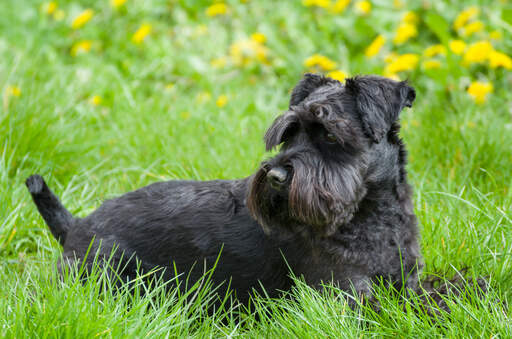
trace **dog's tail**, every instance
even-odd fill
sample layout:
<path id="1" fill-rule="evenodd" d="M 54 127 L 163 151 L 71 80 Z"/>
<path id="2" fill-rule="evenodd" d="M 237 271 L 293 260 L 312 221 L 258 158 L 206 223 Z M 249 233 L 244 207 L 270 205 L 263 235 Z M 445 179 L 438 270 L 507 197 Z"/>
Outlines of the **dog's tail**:
<path id="1" fill-rule="evenodd" d="M 39 211 L 55 238 L 63 245 L 64 245 L 69 228 L 71 227 L 75 219 L 72 215 L 61 203 L 58 198 L 49 188 L 42 177 L 38 173 L 27 178 L 25 183 Z"/>

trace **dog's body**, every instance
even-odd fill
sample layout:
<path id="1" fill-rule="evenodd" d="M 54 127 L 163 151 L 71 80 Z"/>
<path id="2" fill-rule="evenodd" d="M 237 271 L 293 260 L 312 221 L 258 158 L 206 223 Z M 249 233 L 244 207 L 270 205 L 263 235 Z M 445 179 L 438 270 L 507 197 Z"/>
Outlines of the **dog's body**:
<path id="1" fill-rule="evenodd" d="M 346 85 L 317 75 L 307 75 L 293 91 L 289 111 L 277 118 L 265 136 L 267 150 L 283 143 L 280 153 L 262 165 L 254 175 L 244 179 L 228 181 L 172 181 L 153 184 L 108 201 L 85 219 L 75 218 L 65 209 L 39 176 L 35 175 L 27 179 L 27 185 L 39 210 L 55 236 L 64 247 L 64 258 L 69 261 L 83 260 L 93 238 L 92 254 L 99 249 L 101 254 L 108 257 L 115 246 L 114 263 L 121 263 L 123 278 L 135 277 L 137 266 L 134 260 L 126 259 L 136 257 L 145 271 L 160 267 L 165 268 L 165 278 L 172 279 L 178 273 L 190 274 L 189 280 L 197 280 L 214 264 L 220 253 L 219 261 L 213 274 L 213 281 L 235 291 L 239 301 L 247 303 L 251 290 L 263 287 L 268 295 L 273 296 L 291 287 L 290 270 L 315 288 L 324 283 L 332 282 L 344 290 L 369 295 L 371 283 L 381 278 L 398 288 L 406 286 L 415 288 L 421 265 L 417 225 L 405 172 L 405 149 L 398 136 L 398 115 L 403 106 L 410 106 L 415 97 L 414 90 L 405 83 L 373 76 L 360 77 L 348 80 Z M 89 255 L 86 259 L 90 263 L 95 255 Z"/>

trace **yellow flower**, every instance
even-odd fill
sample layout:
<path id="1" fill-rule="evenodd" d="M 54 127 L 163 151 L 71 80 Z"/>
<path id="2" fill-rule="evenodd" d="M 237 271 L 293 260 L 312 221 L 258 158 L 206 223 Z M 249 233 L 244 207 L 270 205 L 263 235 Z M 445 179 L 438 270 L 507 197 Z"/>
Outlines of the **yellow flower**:
<path id="1" fill-rule="evenodd" d="M 366 48 L 365 53 L 366 57 L 370 58 L 378 54 L 381 49 L 385 43 L 386 42 L 386 38 L 382 35 L 378 35 L 368 47 Z"/>
<path id="2" fill-rule="evenodd" d="M 65 12 L 63 10 L 59 9 L 57 9 L 53 14 L 53 16 L 54 20 L 59 21 L 61 21 L 65 16 Z"/>
<path id="3" fill-rule="evenodd" d="M 339 81 L 342 82 L 348 77 L 348 74 L 345 72 L 341 70 L 337 70 L 327 73 L 327 76 L 331 78 Z"/>
<path id="4" fill-rule="evenodd" d="M 141 44 L 145 39 L 151 32 L 153 27 L 149 24 L 145 23 L 140 26 L 137 31 L 133 34 L 131 41 L 136 44 Z"/>
<path id="5" fill-rule="evenodd" d="M 485 102 L 488 94 L 493 92 L 493 86 L 491 83 L 485 82 L 480 82 L 476 81 L 476 82 L 471 83 L 467 90 L 467 93 L 474 99 L 477 104 L 481 104 Z"/>
<path id="6" fill-rule="evenodd" d="M 212 17 L 216 16 L 223 15 L 227 14 L 228 10 L 228 6 L 224 3 L 215 3 L 207 8 L 206 11 L 206 15 Z"/>
<path id="7" fill-rule="evenodd" d="M 335 69 L 336 67 L 336 63 L 328 58 L 319 54 L 315 54 L 308 58 L 304 61 L 304 65 L 309 68 L 317 67 L 317 66 L 321 69 L 325 71 L 331 71 Z"/>
<path id="8" fill-rule="evenodd" d="M 477 20 L 463 27 L 462 34 L 467 37 L 472 35 L 473 34 L 481 31 L 484 29 L 484 25 L 482 21 Z"/>
<path id="9" fill-rule="evenodd" d="M 395 44 L 399 45 L 404 43 L 411 38 L 417 36 L 418 32 L 416 26 L 412 24 L 403 22 L 405 23 L 400 24 L 397 30 L 394 38 L 393 41 Z"/>
<path id="10" fill-rule="evenodd" d="M 190 113 L 188 111 L 184 111 L 180 113 L 180 117 L 184 120 L 188 120 L 190 117 Z"/>
<path id="11" fill-rule="evenodd" d="M 212 59 L 210 63 L 212 67 L 217 68 L 222 68 L 226 66 L 227 62 L 227 58 L 225 57 L 220 57 L 218 58 Z"/>
<path id="12" fill-rule="evenodd" d="M 267 57 L 268 53 L 268 49 L 261 43 L 258 42 L 253 39 L 246 39 L 235 42 L 231 45 L 229 50 L 229 54 L 234 64 L 240 66 L 244 66 L 256 61 L 266 64 L 268 63 Z"/>
<path id="13" fill-rule="evenodd" d="M 422 63 L 422 67 L 426 70 L 435 69 L 437 69 L 441 67 L 441 62 L 437 60 L 426 60 Z"/>
<path id="14" fill-rule="evenodd" d="M 371 11 L 372 7 L 372 5 L 370 1 L 366 1 L 366 0 L 364 1 L 360 1 L 356 2 L 355 6 L 357 11 L 362 14 L 365 15 L 366 15 Z"/>
<path id="15" fill-rule="evenodd" d="M 19 87 L 15 85 L 8 85 L 6 89 L 6 95 L 9 96 L 20 97 L 21 95 L 21 91 L 20 87 Z"/>
<path id="16" fill-rule="evenodd" d="M 92 41 L 90 40 L 83 40 L 74 44 L 71 48 L 70 52 L 71 56 L 76 56 L 79 54 L 86 53 L 90 51 L 92 45 Z"/>
<path id="17" fill-rule="evenodd" d="M 92 9 L 86 9 L 75 18 L 72 22 L 71 27 L 74 29 L 78 29 L 82 27 L 93 18 L 94 12 Z"/>
<path id="18" fill-rule="evenodd" d="M 110 0 L 110 3 L 113 8 L 118 8 L 125 4 L 126 2 L 126 0 Z"/>
<path id="19" fill-rule="evenodd" d="M 228 101 L 228 97 L 225 95 L 221 95 L 217 98 L 216 103 L 217 107 L 221 108 L 225 106 L 226 105 Z"/>
<path id="20" fill-rule="evenodd" d="M 480 41 L 470 45 L 467 49 L 464 55 L 464 63 L 477 63 L 486 61 L 489 57 L 490 53 L 494 50 L 492 46 L 489 41 Z"/>
<path id="21" fill-rule="evenodd" d="M 172 90 L 170 89 L 174 88 L 175 84 L 171 82 L 170 82 L 166 84 L 165 87 L 166 90 Z"/>
<path id="22" fill-rule="evenodd" d="M 418 23 L 419 19 L 418 15 L 412 11 L 409 11 L 405 13 L 402 18 L 402 22 L 411 24 L 415 24 L 414 25 Z"/>
<path id="23" fill-rule="evenodd" d="M 461 55 L 464 51 L 466 48 L 466 44 L 464 41 L 460 40 L 453 40 L 449 42 L 449 47 L 452 52 L 457 55 Z"/>
<path id="24" fill-rule="evenodd" d="M 489 55 L 489 59 L 490 67 L 493 68 L 503 67 L 508 70 L 512 69 L 512 59 L 507 55 L 503 53 L 493 50 Z"/>
<path id="25" fill-rule="evenodd" d="M 336 14 L 342 13 L 350 3 L 351 0 L 337 0 L 329 9 L 330 12 Z"/>
<path id="26" fill-rule="evenodd" d="M 204 91 L 199 93 L 196 95 L 196 101 L 199 103 L 203 103 L 207 102 L 211 99 L 211 95 L 208 91 Z"/>
<path id="27" fill-rule="evenodd" d="M 416 67 L 420 57 L 416 54 L 408 53 L 410 54 L 405 54 L 398 56 L 386 66 L 385 70 L 385 74 L 389 75 L 390 74 L 394 74 L 402 71 L 406 71 L 414 69 Z"/>
<path id="28" fill-rule="evenodd" d="M 477 6 L 472 6 L 461 12 L 457 17 L 454 22 L 454 30 L 458 30 L 464 26 L 471 19 L 475 17 L 479 14 L 479 10 Z"/>
<path id="29" fill-rule="evenodd" d="M 385 58 L 384 57 L 384 61 L 387 63 L 390 63 L 394 61 L 398 56 L 398 54 L 394 52 L 390 52 L 392 53 L 387 54 Z"/>
<path id="30" fill-rule="evenodd" d="M 330 0 L 303 0 L 303 2 L 302 2 L 304 6 L 309 7 L 315 6 L 323 8 L 329 8 L 331 4 Z"/>
<path id="31" fill-rule="evenodd" d="M 386 76 L 386 77 L 396 81 L 400 81 L 401 80 L 399 76 L 397 74 L 393 73 L 388 73 L 384 75 Z"/>
<path id="32" fill-rule="evenodd" d="M 393 7 L 396 9 L 402 9 L 404 6 L 404 2 L 401 0 L 394 0 L 393 3 Z"/>
<path id="33" fill-rule="evenodd" d="M 266 36 L 262 33 L 258 32 L 251 34 L 251 39 L 256 42 L 262 44 L 266 42 Z"/>
<path id="34" fill-rule="evenodd" d="M 43 4 L 42 8 L 43 10 L 46 14 L 51 15 L 55 13 L 55 12 L 58 8 L 58 4 L 54 1 L 50 1 L 50 2 Z"/>
<path id="35" fill-rule="evenodd" d="M 437 44 L 429 47 L 424 50 L 423 55 L 427 57 L 432 57 L 440 54 L 443 55 L 446 53 L 446 48 L 441 44 Z"/>
<path id="36" fill-rule="evenodd" d="M 502 38 L 502 33 L 499 31 L 495 30 L 489 33 L 489 38 L 493 40 L 501 40 Z"/>
<path id="37" fill-rule="evenodd" d="M 99 106 L 102 102 L 102 100 L 101 96 L 97 95 L 95 95 L 89 100 L 90 104 L 91 104 L 95 106 Z"/>

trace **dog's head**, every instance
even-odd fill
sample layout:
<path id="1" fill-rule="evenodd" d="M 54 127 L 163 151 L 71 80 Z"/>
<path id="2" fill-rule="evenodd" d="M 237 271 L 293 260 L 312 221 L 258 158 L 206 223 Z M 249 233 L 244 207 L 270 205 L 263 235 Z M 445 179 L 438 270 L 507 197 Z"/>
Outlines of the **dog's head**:
<path id="1" fill-rule="evenodd" d="M 265 135 L 266 150 L 271 150 L 281 144 L 280 152 L 274 157 L 264 162 L 252 179 L 247 202 L 248 208 L 261 225 L 266 233 L 283 229 L 293 232 L 306 232 L 321 236 L 329 236 L 352 219 L 367 191 L 369 180 L 379 181 L 385 177 L 384 173 L 395 169 L 389 162 L 396 161 L 400 149 L 391 145 L 398 138 L 390 138 L 389 134 L 397 132 L 396 123 L 400 112 L 405 106 L 410 107 L 415 98 L 415 90 L 405 82 L 400 82 L 377 76 L 361 76 L 346 80 L 345 86 L 336 80 L 313 74 L 306 74 L 293 90 L 288 111 L 277 117 Z"/>

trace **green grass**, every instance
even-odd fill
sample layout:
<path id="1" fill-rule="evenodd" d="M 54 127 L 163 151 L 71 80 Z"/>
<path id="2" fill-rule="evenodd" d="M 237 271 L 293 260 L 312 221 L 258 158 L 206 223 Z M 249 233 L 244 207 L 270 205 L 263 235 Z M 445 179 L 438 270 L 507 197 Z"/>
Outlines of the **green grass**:
<path id="1" fill-rule="evenodd" d="M 410 79 L 419 94 L 413 108 L 402 113 L 402 135 L 409 149 L 409 178 L 415 190 L 414 200 L 421 227 L 421 243 L 427 272 L 440 272 L 449 276 L 467 266 L 469 275 L 488 276 L 493 288 L 481 299 L 471 289 L 460 297 L 448 297 L 453 312 L 432 320 L 410 302 L 404 311 L 402 300 L 385 289 L 378 289 L 381 313 L 364 306 L 356 311 L 348 309 L 335 288 L 319 293 L 299 282 L 291 298 L 272 300 L 258 298 L 250 311 L 236 309 L 207 314 L 208 286 L 191 291 L 195 298 L 164 292 L 162 283 L 150 287 L 144 297 L 127 289 L 114 293 L 102 271 L 84 284 L 69 276 L 58 280 L 55 265 L 60 249 L 33 205 L 22 181 L 33 172 L 42 174 L 74 215 L 85 216 L 107 199 L 158 180 L 238 178 L 251 174 L 265 157 L 262 134 L 275 116 L 286 109 L 290 90 L 306 69 L 302 61 L 316 52 L 327 56 L 348 74 L 384 72 L 386 52 L 421 53 L 427 46 L 457 38 L 452 23 L 467 1 L 407 1 L 407 7 L 396 11 L 389 1 L 373 1 L 373 11 L 366 17 L 357 15 L 352 5 L 340 14 L 290 1 L 229 1 L 229 14 L 212 18 L 204 15 L 210 1 L 129 0 L 118 10 L 112 9 L 107 1 L 78 0 L 58 2 L 66 17 L 60 22 L 41 11 L 40 0 L 1 1 L 0 12 L 0 216 L 0 335 L 4 337 L 202 337 L 370 337 L 512 337 L 510 311 L 496 300 L 511 302 L 512 200 L 512 116 L 510 112 L 512 74 L 506 69 L 490 69 L 487 64 L 461 65 L 460 55 L 437 56 L 443 67 L 428 71 L 419 66 L 398 76 Z M 265 33 L 268 63 L 255 62 L 245 66 L 211 67 L 210 60 L 228 55 L 231 44 L 256 32 Z M 487 38 L 490 31 L 499 30 L 504 38 L 492 42 L 496 49 L 511 54 L 510 5 L 497 1 L 491 6 L 482 6 L 479 18 L 485 25 L 484 31 L 463 39 L 468 43 Z M 390 43 L 403 12 L 413 10 L 420 16 L 419 35 L 399 47 Z M 464 89 L 475 80 L 492 82 L 495 90 L 482 105 L 476 105 Z M 378 57 L 367 60 L 363 51 L 380 32 L 389 39 Z M 79 30 L 70 29 L 71 19 L 89 6 L 96 12 L 92 20 Z M 141 23 L 150 23 L 153 32 L 138 46 L 130 39 Z M 71 46 L 79 40 L 92 40 L 92 51 L 74 57 L 70 55 Z M 215 105 L 219 94 L 229 97 L 225 107 Z M 9 85 L 21 88 L 20 97 L 10 95 Z M 103 98 L 100 106 L 89 103 L 95 94 Z M 130 288 L 148 288 L 136 281 Z"/>

